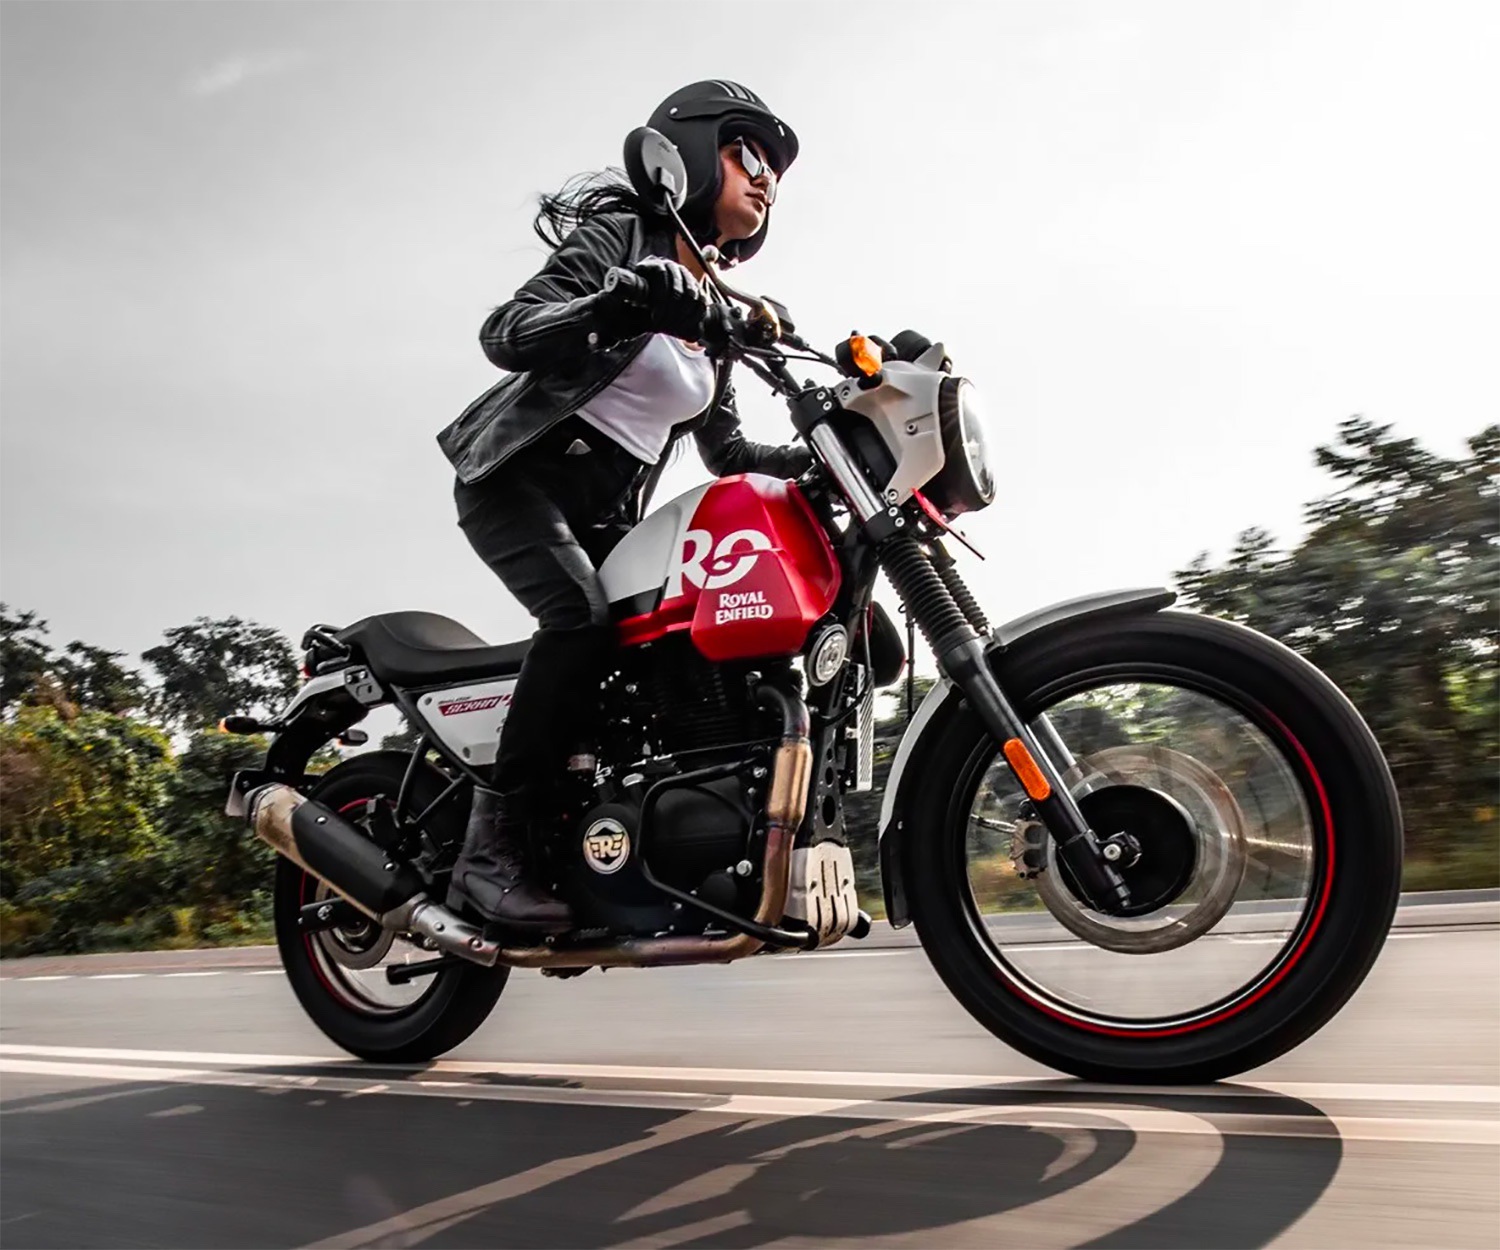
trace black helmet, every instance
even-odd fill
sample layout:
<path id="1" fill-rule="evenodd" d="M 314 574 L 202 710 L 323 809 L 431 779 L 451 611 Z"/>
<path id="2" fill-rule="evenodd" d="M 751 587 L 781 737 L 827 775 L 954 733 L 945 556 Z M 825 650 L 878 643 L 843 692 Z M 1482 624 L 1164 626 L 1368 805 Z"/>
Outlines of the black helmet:
<path id="1" fill-rule="evenodd" d="M 779 177 L 798 156 L 799 142 L 791 128 L 770 112 L 763 100 L 750 90 L 729 80 L 707 80 L 683 87 L 666 98 L 652 114 L 648 124 L 677 145 L 686 166 L 689 192 L 681 211 L 685 223 L 700 237 L 712 234 L 712 211 L 723 182 L 719 150 L 724 143 L 743 135 L 759 140 Z M 769 228 L 769 209 L 761 228 L 752 238 L 723 245 L 720 250 L 730 262 L 748 259 L 760 249 Z"/>

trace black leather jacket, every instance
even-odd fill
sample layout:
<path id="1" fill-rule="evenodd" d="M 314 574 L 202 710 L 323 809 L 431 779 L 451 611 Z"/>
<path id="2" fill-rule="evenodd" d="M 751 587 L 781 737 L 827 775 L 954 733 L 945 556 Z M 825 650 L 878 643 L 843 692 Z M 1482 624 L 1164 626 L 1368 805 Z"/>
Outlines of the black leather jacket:
<path id="1" fill-rule="evenodd" d="M 486 355 L 496 366 L 512 372 L 474 401 L 437 438 L 462 482 L 475 484 L 606 388 L 645 347 L 648 335 L 610 344 L 602 339 L 593 314 L 606 273 L 612 266 L 627 266 L 648 255 L 675 256 L 670 236 L 656 232 L 632 213 L 614 213 L 592 218 L 571 233 L 538 273 L 486 319 L 479 336 Z M 812 463 L 807 450 L 794 446 L 779 447 L 749 442 L 742 434 L 727 363 L 721 365 L 711 407 L 674 429 L 671 442 L 692 432 L 706 466 L 717 475 L 754 471 L 795 478 Z M 640 494 L 642 508 L 668 458 L 664 453 Z"/>

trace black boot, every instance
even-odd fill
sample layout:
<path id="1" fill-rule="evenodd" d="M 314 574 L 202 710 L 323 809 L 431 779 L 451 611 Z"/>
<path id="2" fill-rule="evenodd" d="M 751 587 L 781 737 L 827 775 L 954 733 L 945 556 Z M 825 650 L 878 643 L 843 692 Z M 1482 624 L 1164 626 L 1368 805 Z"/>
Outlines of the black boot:
<path id="1" fill-rule="evenodd" d="M 540 933 L 562 933 L 573 927 L 572 910 L 536 879 L 528 855 L 529 822 L 521 794 L 476 788 L 464 845 L 453 870 L 447 905 L 457 911 L 467 906 L 489 922 L 510 929 Z"/>

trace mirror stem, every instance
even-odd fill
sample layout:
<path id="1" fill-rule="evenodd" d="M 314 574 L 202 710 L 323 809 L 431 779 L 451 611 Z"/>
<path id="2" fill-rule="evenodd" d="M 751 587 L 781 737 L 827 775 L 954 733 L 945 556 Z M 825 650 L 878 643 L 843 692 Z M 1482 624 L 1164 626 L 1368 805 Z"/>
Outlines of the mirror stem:
<path id="1" fill-rule="evenodd" d="M 670 199 L 664 196 L 662 200 L 662 206 L 670 216 L 681 237 L 707 276 L 711 284 L 723 299 L 738 302 L 755 311 L 763 311 L 763 303 L 760 299 L 744 294 L 725 282 L 705 255 L 699 244 L 685 224 Z"/>

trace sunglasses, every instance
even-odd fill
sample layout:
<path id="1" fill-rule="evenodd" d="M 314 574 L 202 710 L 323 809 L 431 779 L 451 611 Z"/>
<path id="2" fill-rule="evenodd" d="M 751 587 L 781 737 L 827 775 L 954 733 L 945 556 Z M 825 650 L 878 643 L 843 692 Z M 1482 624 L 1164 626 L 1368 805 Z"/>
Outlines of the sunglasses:
<path id="1" fill-rule="evenodd" d="M 764 192 L 768 207 L 774 204 L 778 185 L 778 176 L 769 163 L 760 158 L 744 140 L 740 138 L 737 142 L 737 159 L 752 182 L 763 178 L 765 183 Z"/>

